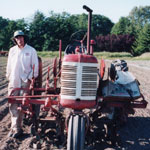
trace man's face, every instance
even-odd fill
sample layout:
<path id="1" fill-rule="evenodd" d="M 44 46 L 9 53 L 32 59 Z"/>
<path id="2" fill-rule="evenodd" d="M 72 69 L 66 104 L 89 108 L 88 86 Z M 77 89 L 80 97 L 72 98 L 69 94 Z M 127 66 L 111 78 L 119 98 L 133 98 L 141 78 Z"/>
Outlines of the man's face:
<path id="1" fill-rule="evenodd" d="M 25 44 L 24 41 L 24 36 L 16 36 L 15 38 L 17 45 L 21 48 L 23 48 Z"/>

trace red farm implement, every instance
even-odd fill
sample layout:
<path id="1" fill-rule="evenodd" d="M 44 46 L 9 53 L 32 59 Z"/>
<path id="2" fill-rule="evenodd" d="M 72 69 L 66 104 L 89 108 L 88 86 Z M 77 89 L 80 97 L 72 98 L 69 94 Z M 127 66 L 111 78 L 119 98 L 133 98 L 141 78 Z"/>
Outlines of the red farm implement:
<path id="1" fill-rule="evenodd" d="M 105 71 L 105 63 L 103 59 L 100 62 L 100 69 L 99 66 L 99 62 L 93 54 L 93 45 L 96 43 L 90 39 L 91 35 L 91 28 L 92 10 L 86 6 L 82 6 L 88 13 L 88 29 L 86 34 L 82 40 L 76 40 L 72 35 L 73 44 L 68 45 L 65 51 L 65 54 L 62 60 L 61 55 L 61 40 L 60 43 L 59 54 L 59 59 L 57 62 L 57 58 L 54 59 L 53 66 L 48 68 L 45 88 L 42 87 L 42 62 L 39 57 L 39 77 L 35 79 L 33 77 L 31 83 L 30 88 L 18 88 L 14 89 L 8 98 L 9 103 L 16 103 L 20 104 L 18 108 L 25 113 L 28 118 L 31 122 L 32 127 L 31 130 L 32 134 L 37 135 L 40 139 L 47 134 L 46 130 L 52 128 L 57 130 L 56 136 L 63 141 L 67 148 L 67 150 L 85 150 L 85 144 L 93 141 L 96 137 L 88 141 L 86 137 L 92 135 L 92 128 L 95 124 L 96 120 L 105 114 L 108 114 L 108 119 L 105 123 L 108 125 L 109 132 L 111 136 L 111 141 L 114 142 L 115 137 L 115 130 L 117 125 L 125 123 L 128 116 L 128 114 L 134 114 L 134 108 L 146 108 L 147 103 L 144 98 L 139 89 L 136 80 L 134 83 L 137 87 L 138 91 L 134 93 L 136 95 L 132 95 L 131 91 L 123 92 L 127 88 L 119 87 L 119 89 L 123 88 L 122 92 L 115 94 L 111 90 L 116 88 L 116 84 L 114 84 L 110 78 L 108 70 L 108 77 L 105 81 L 103 78 Z M 16 90 L 20 91 L 26 91 L 23 96 L 14 96 L 13 94 Z M 53 73 L 53 87 L 50 87 L 49 83 L 50 79 L 50 71 L 54 72 Z M 84 41 L 87 44 L 84 47 Z M 86 37 L 87 41 L 84 40 Z M 110 121 L 108 124 L 106 122 Z M 104 123 L 102 121 L 100 124 Z"/>
<path id="2" fill-rule="evenodd" d="M 8 56 L 8 51 L 2 51 L 4 50 L 0 51 L 0 56 Z"/>

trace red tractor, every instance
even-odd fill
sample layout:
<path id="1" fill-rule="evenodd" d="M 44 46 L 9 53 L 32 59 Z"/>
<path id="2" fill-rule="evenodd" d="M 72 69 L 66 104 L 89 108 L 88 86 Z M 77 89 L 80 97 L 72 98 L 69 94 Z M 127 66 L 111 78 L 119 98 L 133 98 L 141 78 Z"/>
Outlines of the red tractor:
<path id="1" fill-rule="evenodd" d="M 67 46 L 63 60 L 61 57 L 61 40 L 60 43 L 60 48 L 59 50 L 60 54 L 59 58 L 59 62 L 57 64 L 57 59 L 54 59 L 53 66 L 48 68 L 48 73 L 45 88 L 42 88 L 42 62 L 39 57 L 39 77 L 36 79 L 33 78 L 30 88 L 26 89 L 20 88 L 14 89 L 9 97 L 8 96 L 9 103 L 20 103 L 20 109 L 28 116 L 28 120 L 31 120 L 32 127 L 31 130 L 32 134 L 36 135 L 41 138 L 46 135 L 45 131 L 50 128 L 55 128 L 60 139 L 66 136 L 66 142 L 67 150 L 83 150 L 85 145 L 86 135 L 89 134 L 91 127 L 102 113 L 106 113 L 111 110 L 111 113 L 109 112 L 109 118 L 110 116 L 114 127 L 117 121 L 123 122 L 129 113 L 134 113 L 134 108 L 146 108 L 147 103 L 138 88 L 138 95 L 132 95 L 128 89 L 128 92 L 120 93 L 117 95 L 113 94 L 109 90 L 113 83 L 110 77 L 111 71 L 108 71 L 108 77 L 105 81 L 103 78 L 105 70 L 105 64 L 103 58 L 100 62 L 100 69 L 99 66 L 99 62 L 93 54 L 93 46 L 95 42 L 90 39 L 91 35 L 91 28 L 92 10 L 86 6 L 82 6 L 88 13 L 88 30 L 86 34 L 82 40 L 75 40 L 72 36 L 73 42 Z M 22 96 L 13 96 L 13 92 L 17 90 L 26 90 L 27 92 Z M 50 88 L 49 83 L 50 78 L 49 76 L 51 69 L 53 73 L 54 86 Z M 42 116 L 35 114 L 36 105 L 40 106 L 40 113 L 43 112 Z M 66 108 L 70 110 L 66 117 L 63 112 Z M 85 39 L 87 36 L 87 46 L 84 46 Z M 60 86 L 57 85 L 57 81 L 60 81 Z M 112 131 L 111 129 L 112 125 L 109 130 Z M 113 136 L 116 134 L 112 134 L 112 138 Z"/>

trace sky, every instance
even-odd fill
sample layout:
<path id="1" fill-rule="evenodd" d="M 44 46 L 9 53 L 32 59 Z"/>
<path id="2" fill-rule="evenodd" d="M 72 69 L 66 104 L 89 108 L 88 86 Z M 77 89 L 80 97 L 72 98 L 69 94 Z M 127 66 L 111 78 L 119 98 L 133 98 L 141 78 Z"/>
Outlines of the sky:
<path id="1" fill-rule="evenodd" d="M 103 15 L 109 18 L 112 22 L 116 23 L 119 21 L 120 17 L 127 17 L 131 11 L 135 6 L 139 7 L 140 6 L 150 6 L 150 0 L 0 0 L 0 16 L 1 16 L 6 19 L 14 20 L 21 19 L 23 18 L 28 19 L 32 18 L 35 12 L 38 11 L 42 12 L 43 14 L 47 16 L 51 12 L 49 11 L 54 11 L 54 13 L 61 13 L 65 11 L 66 12 L 72 14 L 77 14 L 88 13 L 82 8 L 84 4 L 85 5 L 89 7 L 93 10 L 93 14 L 96 14 Z"/>

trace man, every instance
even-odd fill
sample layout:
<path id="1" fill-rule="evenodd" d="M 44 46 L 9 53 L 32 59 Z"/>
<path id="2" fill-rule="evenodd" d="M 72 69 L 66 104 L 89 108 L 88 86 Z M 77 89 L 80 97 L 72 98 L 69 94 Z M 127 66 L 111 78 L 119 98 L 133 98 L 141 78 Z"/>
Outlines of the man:
<path id="1" fill-rule="evenodd" d="M 31 82 L 31 81 L 33 74 L 33 65 L 34 67 L 34 77 L 37 77 L 38 75 L 38 59 L 37 54 L 35 49 L 27 44 L 27 37 L 24 33 L 23 31 L 19 30 L 15 32 L 14 33 L 13 40 L 16 45 L 11 48 L 10 47 L 8 58 L 6 72 L 6 76 L 9 81 L 8 88 L 8 95 L 10 95 L 13 89 L 16 88 L 28 88 Z M 15 138 L 19 137 L 22 133 L 22 127 L 23 113 L 18 109 L 18 104 L 10 104 L 11 123 L 11 130 L 8 135 L 9 137 L 13 137 Z M 12 94 L 14 95 L 22 95 L 23 93 L 19 92 L 21 91 L 17 91 Z"/>

